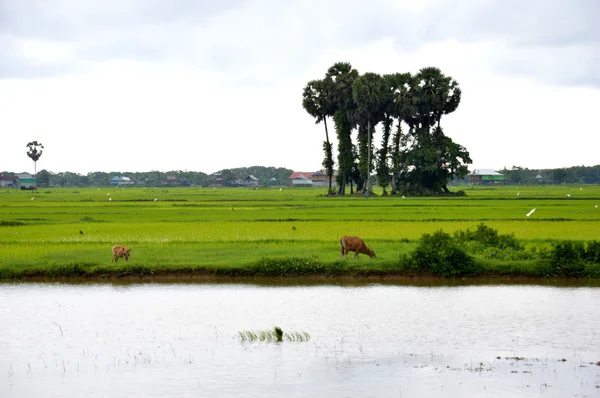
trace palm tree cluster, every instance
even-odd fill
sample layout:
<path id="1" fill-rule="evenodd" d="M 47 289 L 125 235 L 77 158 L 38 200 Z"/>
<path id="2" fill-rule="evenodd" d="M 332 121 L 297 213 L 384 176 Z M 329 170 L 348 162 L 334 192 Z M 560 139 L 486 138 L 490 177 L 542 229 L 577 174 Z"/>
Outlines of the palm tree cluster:
<path id="1" fill-rule="evenodd" d="M 405 73 L 383 74 L 369 73 L 361 74 L 348 63 L 341 62 L 330 66 L 323 79 L 309 81 L 303 91 L 303 107 L 318 123 L 324 122 L 326 138 L 323 145 L 325 154 L 323 165 L 330 181 L 329 193 L 345 194 L 347 185 L 353 194 L 355 183 L 357 192 L 370 192 L 372 171 L 374 165 L 378 183 L 386 194 L 389 187 L 392 194 L 403 193 L 420 194 L 448 192 L 447 183 L 454 178 L 461 178 L 468 174 L 467 164 L 472 164 L 468 151 L 445 135 L 441 127 L 441 117 L 455 111 L 460 103 L 461 93 L 458 83 L 435 67 L 422 68 L 417 74 Z M 331 184 L 334 168 L 333 150 L 327 126 L 327 117 L 333 118 L 338 145 L 338 157 L 337 192 L 332 191 Z M 382 143 L 377 151 L 371 139 L 378 125 L 382 127 Z M 356 130 L 357 140 L 353 142 L 353 134 Z"/>

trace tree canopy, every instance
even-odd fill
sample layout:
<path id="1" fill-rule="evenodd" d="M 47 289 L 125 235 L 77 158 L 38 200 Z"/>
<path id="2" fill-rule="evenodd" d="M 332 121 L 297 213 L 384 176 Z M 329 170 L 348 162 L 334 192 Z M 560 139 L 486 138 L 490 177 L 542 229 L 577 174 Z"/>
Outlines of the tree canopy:
<path id="1" fill-rule="evenodd" d="M 399 193 L 422 194 L 448 192 L 447 183 L 455 178 L 462 178 L 468 174 L 468 164 L 473 163 L 466 148 L 456 143 L 444 133 L 441 124 L 442 117 L 456 111 L 460 103 L 461 91 L 458 82 L 435 67 L 425 67 L 413 75 L 407 72 L 382 75 L 371 72 L 361 74 L 348 63 L 338 61 L 328 69 L 323 80 L 311 80 L 304 89 L 303 107 L 319 123 L 332 116 L 338 141 L 337 174 L 338 194 L 345 194 L 348 183 L 352 194 L 354 183 L 360 193 L 370 191 L 374 165 L 378 184 L 382 187 L 385 195 L 391 185 L 392 194 Z M 325 158 L 323 164 L 333 168 L 332 149 L 326 129 Z M 377 149 L 372 139 L 377 127 L 382 129 L 381 145 Z M 356 130 L 356 142 L 351 138 Z"/>

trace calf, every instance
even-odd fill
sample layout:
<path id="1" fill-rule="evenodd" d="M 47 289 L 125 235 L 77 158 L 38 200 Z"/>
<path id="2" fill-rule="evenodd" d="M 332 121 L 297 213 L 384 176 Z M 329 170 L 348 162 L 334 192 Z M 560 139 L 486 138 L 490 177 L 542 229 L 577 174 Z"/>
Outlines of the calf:
<path id="1" fill-rule="evenodd" d="M 123 258 L 125 262 L 127 262 L 130 256 L 131 249 L 126 246 L 118 245 L 114 245 L 112 249 L 112 253 L 111 262 L 118 262 L 118 258 Z"/>
<path id="2" fill-rule="evenodd" d="M 347 259 L 348 252 L 352 251 L 355 253 L 353 258 L 357 259 L 359 254 L 365 254 L 372 258 L 376 258 L 375 252 L 367 247 L 363 240 L 357 237 L 351 236 L 343 236 L 340 240 L 340 259 L 343 255 Z"/>

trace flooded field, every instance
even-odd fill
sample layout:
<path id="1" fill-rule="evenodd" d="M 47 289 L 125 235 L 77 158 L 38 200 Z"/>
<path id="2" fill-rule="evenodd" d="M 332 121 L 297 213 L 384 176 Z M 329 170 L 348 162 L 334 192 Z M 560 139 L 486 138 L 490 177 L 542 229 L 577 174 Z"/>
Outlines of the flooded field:
<path id="1" fill-rule="evenodd" d="M 597 314 L 600 288 L 521 285 L 435 286 L 351 285 L 274 286 L 247 284 L 139 284 L 135 285 L 22 283 L 0 285 L 0 397 L 64 396 L 113 397 L 148 396 L 244 396 L 267 397 L 285 396 L 408 397 L 507 397 L 522 396 L 567 397 L 600 396 L 600 318 Z M 280 343 L 241 340 L 239 332 L 274 328 L 309 333 L 309 341 Z"/>

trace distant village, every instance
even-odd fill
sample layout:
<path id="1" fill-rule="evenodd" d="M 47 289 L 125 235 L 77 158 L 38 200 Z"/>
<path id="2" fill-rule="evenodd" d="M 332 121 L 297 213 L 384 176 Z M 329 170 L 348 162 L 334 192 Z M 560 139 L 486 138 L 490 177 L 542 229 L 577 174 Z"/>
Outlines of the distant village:
<path id="1" fill-rule="evenodd" d="M 312 172 L 295 171 L 289 176 L 288 181 L 282 182 L 274 177 L 267 181 L 260 182 L 258 178 L 251 174 L 243 176 L 239 176 L 234 173 L 225 174 L 218 172 L 208 176 L 208 181 L 202 186 L 213 187 L 246 187 L 271 186 L 287 186 L 291 188 L 312 187 L 329 187 L 329 181 L 324 169 Z M 505 176 L 499 172 L 489 169 L 476 169 L 461 183 L 473 185 L 495 185 L 504 184 Z M 30 174 L 19 174 L 9 175 L 4 173 L 0 175 L 0 188 L 35 189 L 37 182 L 35 177 Z M 113 175 L 108 182 L 108 186 L 148 186 L 148 181 L 142 179 L 136 180 L 131 177 L 122 175 Z M 198 186 L 185 179 L 172 175 L 167 175 L 159 181 L 159 185 L 167 187 L 182 186 Z M 333 188 L 337 186 L 335 179 L 338 171 L 335 171 L 331 184 Z M 539 174 L 536 178 L 539 182 L 543 182 L 543 177 Z M 63 186 L 55 185 L 47 184 L 53 186 Z"/>

